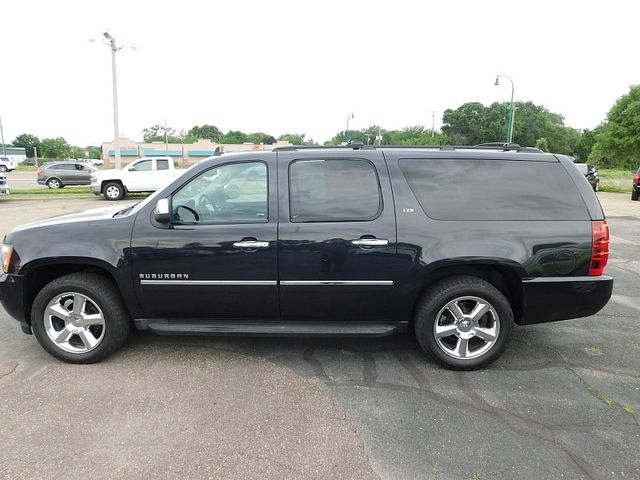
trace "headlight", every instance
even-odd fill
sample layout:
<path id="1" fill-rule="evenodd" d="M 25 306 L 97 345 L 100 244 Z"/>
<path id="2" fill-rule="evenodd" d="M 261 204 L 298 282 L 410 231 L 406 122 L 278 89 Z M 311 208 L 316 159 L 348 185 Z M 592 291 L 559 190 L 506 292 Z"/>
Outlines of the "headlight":
<path id="1" fill-rule="evenodd" d="M 1 249 L 0 257 L 2 265 L 2 270 L 4 273 L 8 273 L 13 253 L 13 246 L 9 244 L 2 244 Z"/>

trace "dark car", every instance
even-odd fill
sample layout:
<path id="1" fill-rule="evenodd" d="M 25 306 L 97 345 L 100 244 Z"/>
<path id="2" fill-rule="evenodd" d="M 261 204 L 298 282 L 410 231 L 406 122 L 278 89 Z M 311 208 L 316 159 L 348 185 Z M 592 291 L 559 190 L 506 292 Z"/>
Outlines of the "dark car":
<path id="1" fill-rule="evenodd" d="M 41 185 L 46 185 L 50 188 L 62 188 L 68 185 L 91 185 L 90 177 L 92 172 L 97 170 L 97 168 L 86 163 L 71 161 L 55 161 L 42 165 L 37 171 L 37 183 Z"/>
<path id="2" fill-rule="evenodd" d="M 598 171 L 595 165 L 582 163 L 575 163 L 576 166 L 582 174 L 586 177 L 593 189 L 596 193 L 599 189 L 599 176 Z"/>
<path id="3" fill-rule="evenodd" d="M 639 168 L 636 173 L 633 179 L 632 190 L 631 199 L 636 202 L 639 198 L 640 194 L 640 168 Z"/>
<path id="4" fill-rule="evenodd" d="M 568 157 L 510 145 L 504 148 L 424 147 L 376 147 L 359 144 L 333 148 L 291 147 L 210 157 L 140 203 L 76 213 L 14 229 L 3 239 L 2 252 L 4 272 L 0 277 L 0 299 L 6 311 L 52 355 L 67 362 L 90 363 L 107 357 L 124 343 L 133 327 L 161 334 L 321 336 L 383 336 L 398 332 L 413 332 L 424 351 L 451 369 L 474 369 L 497 359 L 509 343 L 513 327 L 587 316 L 597 313 L 611 297 L 613 279 L 603 274 L 608 258 L 609 229 L 596 195 Z"/>

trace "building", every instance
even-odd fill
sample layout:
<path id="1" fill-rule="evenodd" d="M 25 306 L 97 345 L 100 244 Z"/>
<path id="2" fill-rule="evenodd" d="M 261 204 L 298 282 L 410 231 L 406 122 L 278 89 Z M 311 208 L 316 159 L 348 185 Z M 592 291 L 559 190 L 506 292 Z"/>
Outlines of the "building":
<path id="1" fill-rule="evenodd" d="M 5 145 L 4 148 L 0 147 L 0 156 L 6 156 L 10 159 L 15 161 L 20 164 L 22 161 L 26 160 L 26 152 L 25 148 L 21 147 L 10 147 Z"/>
<path id="2" fill-rule="evenodd" d="M 177 144 L 173 143 L 166 144 L 162 142 L 144 143 L 139 143 L 123 136 L 120 140 L 120 152 L 123 165 L 137 158 L 153 156 L 171 156 L 175 161 L 183 166 L 188 166 L 196 163 L 204 158 L 220 153 L 257 150 L 271 150 L 275 148 L 290 145 L 288 141 L 279 141 L 273 145 L 251 144 L 219 144 L 207 139 L 201 139 L 194 143 Z M 115 146 L 113 142 L 104 142 L 102 146 L 102 158 L 106 165 L 115 165 Z"/>

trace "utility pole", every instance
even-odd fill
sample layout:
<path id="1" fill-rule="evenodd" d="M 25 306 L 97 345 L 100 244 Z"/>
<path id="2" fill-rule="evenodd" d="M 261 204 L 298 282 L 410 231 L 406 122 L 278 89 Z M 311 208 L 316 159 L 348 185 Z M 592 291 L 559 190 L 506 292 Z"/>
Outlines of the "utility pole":
<path id="1" fill-rule="evenodd" d="M 432 126 L 431 133 L 432 139 L 435 135 L 435 111 L 431 111 L 432 121 Z"/>
<path id="2" fill-rule="evenodd" d="M 164 121 L 165 133 L 165 156 L 169 157 L 168 152 L 168 129 L 166 120 Z"/>
<path id="3" fill-rule="evenodd" d="M 103 35 L 107 41 L 111 51 L 112 57 L 112 76 L 113 98 L 113 112 L 114 134 L 115 162 L 116 169 L 121 169 L 120 133 L 119 128 L 118 96 L 117 83 L 116 52 L 122 49 L 122 46 L 117 46 L 115 38 L 107 31 L 103 33 Z"/>
<path id="4" fill-rule="evenodd" d="M 3 156 L 6 156 L 6 149 L 5 145 L 4 138 L 2 123 L 1 118 L 0 119 L 0 140 L 2 144 L 2 152 Z"/>
<path id="5" fill-rule="evenodd" d="M 37 167 L 39 166 L 38 163 L 37 151 L 37 147 L 34 146 L 33 148 L 34 154 L 34 159 L 36 168 Z"/>
<path id="6" fill-rule="evenodd" d="M 347 121 L 345 134 L 347 137 L 347 141 L 351 140 L 350 139 L 349 133 L 349 121 L 354 118 L 354 113 L 350 113 L 347 118 Z"/>

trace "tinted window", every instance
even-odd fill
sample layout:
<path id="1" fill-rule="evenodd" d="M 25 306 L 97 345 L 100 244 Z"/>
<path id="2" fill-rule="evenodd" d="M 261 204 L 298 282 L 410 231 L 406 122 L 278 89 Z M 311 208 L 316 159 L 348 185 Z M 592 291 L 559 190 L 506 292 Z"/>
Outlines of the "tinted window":
<path id="1" fill-rule="evenodd" d="M 379 183 L 375 167 L 371 162 L 361 159 L 340 159 L 336 160 L 298 160 L 291 163 L 289 168 L 290 194 L 290 218 L 292 222 L 366 221 L 376 218 L 382 206 Z"/>
<path id="2" fill-rule="evenodd" d="M 268 198 L 267 165 L 261 162 L 245 162 L 225 165 L 205 171 L 191 180 L 173 195 L 172 201 L 173 223 L 245 223 L 264 222 L 268 221 Z"/>
<path id="3" fill-rule="evenodd" d="M 560 163 L 526 161 L 438 159 L 402 159 L 399 164 L 411 188 L 426 214 L 432 218 L 443 220 L 585 220 L 589 218 L 585 205 L 575 185 Z"/>
<path id="4" fill-rule="evenodd" d="M 55 164 L 57 165 L 53 165 L 50 167 L 48 167 L 52 169 L 63 170 L 75 170 L 75 165 L 71 164 Z"/>
<path id="5" fill-rule="evenodd" d="M 169 163 L 168 159 L 160 159 L 158 160 L 157 161 L 157 170 L 168 170 L 169 168 Z"/>

